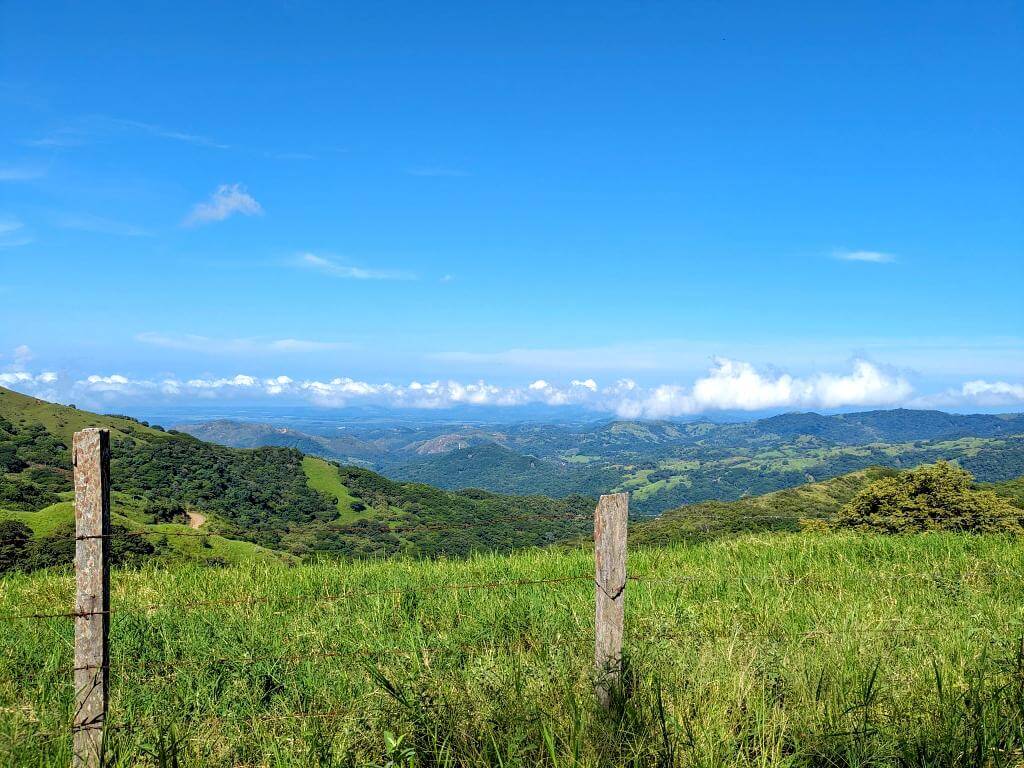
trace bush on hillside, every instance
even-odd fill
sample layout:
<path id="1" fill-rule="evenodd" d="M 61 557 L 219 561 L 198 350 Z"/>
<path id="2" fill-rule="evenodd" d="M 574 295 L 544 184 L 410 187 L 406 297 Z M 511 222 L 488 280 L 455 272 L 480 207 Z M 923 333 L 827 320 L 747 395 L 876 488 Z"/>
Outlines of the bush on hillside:
<path id="1" fill-rule="evenodd" d="M 876 481 L 860 492 L 840 510 L 835 521 L 836 527 L 862 531 L 900 534 L 933 531 L 949 531 L 979 533 L 1024 533 L 1024 511 L 990 491 L 979 490 L 969 472 L 953 464 L 942 461 Z"/>
<path id="2" fill-rule="evenodd" d="M 154 523 L 188 523 L 188 518 L 187 511 L 183 505 L 176 501 L 165 499 L 155 499 L 147 504 L 145 510 L 145 514 L 151 516 Z"/>
<path id="3" fill-rule="evenodd" d="M 6 479 L 0 475 L 0 508 L 28 511 L 35 511 L 56 503 L 61 500 L 56 494 L 32 483 L 24 482 L 18 479 Z"/>
<path id="4" fill-rule="evenodd" d="M 0 574 L 17 569 L 24 558 L 27 548 L 31 545 L 33 534 L 30 527 L 19 521 L 5 520 L 0 522 Z"/>

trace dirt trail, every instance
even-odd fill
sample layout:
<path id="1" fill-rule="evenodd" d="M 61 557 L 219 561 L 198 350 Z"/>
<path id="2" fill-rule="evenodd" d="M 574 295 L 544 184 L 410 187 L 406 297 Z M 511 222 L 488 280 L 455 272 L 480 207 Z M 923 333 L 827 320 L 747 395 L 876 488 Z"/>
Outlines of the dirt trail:
<path id="1" fill-rule="evenodd" d="M 189 526 L 194 529 L 200 528 L 206 521 L 206 516 L 195 512 L 188 512 Z"/>

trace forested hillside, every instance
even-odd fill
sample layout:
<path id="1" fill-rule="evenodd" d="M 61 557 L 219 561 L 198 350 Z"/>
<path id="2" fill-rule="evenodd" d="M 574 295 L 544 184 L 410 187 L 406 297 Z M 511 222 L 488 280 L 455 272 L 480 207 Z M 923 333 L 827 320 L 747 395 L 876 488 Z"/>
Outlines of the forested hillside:
<path id="1" fill-rule="evenodd" d="M 601 421 L 582 423 L 523 423 L 492 425 L 445 423 L 368 422 L 319 427 L 324 434 L 311 434 L 289 426 L 220 421 L 184 427 L 206 439 L 233 445 L 295 445 L 321 456 L 366 466 L 396 479 L 420 481 L 448 489 L 475 487 L 503 493 L 595 494 L 617 490 L 632 491 L 634 512 L 653 516 L 681 505 L 713 500 L 730 501 L 834 477 L 878 465 L 901 469 L 939 460 L 955 460 L 983 481 L 1004 481 L 1024 474 L 1024 418 L 1020 415 L 961 415 L 932 411 L 899 409 L 825 416 L 813 413 L 791 413 L 743 423 Z"/>
<path id="2" fill-rule="evenodd" d="M 113 519 L 123 529 L 150 532 L 137 556 L 194 558 L 214 562 L 264 558 L 359 557 L 404 554 L 429 557 L 539 545 L 578 535 L 585 530 L 594 501 L 575 494 L 556 501 L 542 496 L 508 497 L 481 491 L 446 492 L 426 485 L 394 482 L 368 471 L 309 459 L 295 448 L 232 449 L 123 417 L 100 416 L 0 389 L 0 520 L 10 547 L 3 559 L 39 566 L 69 561 L 71 555 L 72 485 L 69 449 L 72 432 L 87 426 L 103 426 L 112 431 Z"/>

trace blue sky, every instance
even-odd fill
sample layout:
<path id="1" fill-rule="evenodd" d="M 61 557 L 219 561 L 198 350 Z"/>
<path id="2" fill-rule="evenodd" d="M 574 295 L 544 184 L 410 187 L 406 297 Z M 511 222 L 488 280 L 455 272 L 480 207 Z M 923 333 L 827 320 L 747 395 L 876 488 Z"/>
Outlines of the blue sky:
<path id="1" fill-rule="evenodd" d="M 0 14 L 0 383 L 58 399 L 113 404 L 198 397 L 342 404 L 365 398 L 406 405 L 457 402 L 581 402 L 628 415 L 677 415 L 726 408 L 851 407 L 904 404 L 968 409 L 1024 408 L 1024 14 L 1019 3 L 507 3 L 485 4 L 149 3 L 127 12 L 121 4 L 10 2 Z"/>

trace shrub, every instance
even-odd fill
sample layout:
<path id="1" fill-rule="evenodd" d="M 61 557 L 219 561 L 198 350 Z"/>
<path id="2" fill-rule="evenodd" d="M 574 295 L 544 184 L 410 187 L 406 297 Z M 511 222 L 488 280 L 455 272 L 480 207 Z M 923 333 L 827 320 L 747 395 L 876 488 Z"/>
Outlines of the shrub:
<path id="1" fill-rule="evenodd" d="M 1024 511 L 990 491 L 978 490 L 970 473 L 956 465 L 941 461 L 876 481 L 860 492 L 840 510 L 835 521 L 836 527 L 869 532 L 896 533 L 913 533 L 929 531 L 951 531 L 977 533 L 1024 533 Z"/>
<path id="2" fill-rule="evenodd" d="M 19 521 L 7 520 L 0 522 L 0 573 L 11 571 L 21 566 L 33 537 L 32 530 L 25 524 Z"/>

